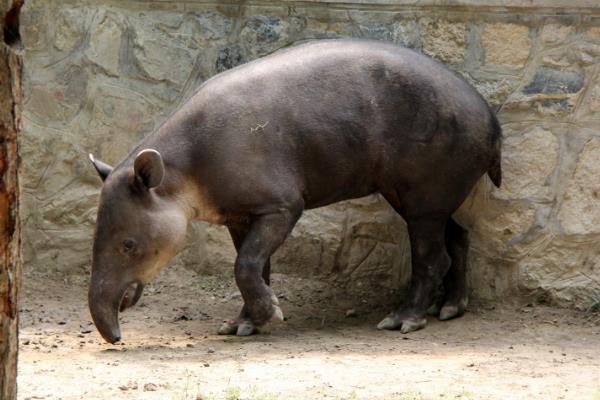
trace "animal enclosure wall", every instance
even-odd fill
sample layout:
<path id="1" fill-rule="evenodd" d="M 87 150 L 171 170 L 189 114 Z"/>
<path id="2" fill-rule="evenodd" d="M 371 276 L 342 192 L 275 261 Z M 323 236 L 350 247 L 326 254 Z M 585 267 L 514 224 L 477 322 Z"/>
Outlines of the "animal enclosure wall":
<path id="1" fill-rule="evenodd" d="M 31 273 L 77 277 L 88 272 L 93 228 L 100 183 L 86 156 L 90 151 L 105 162 L 116 163 L 144 136 L 148 134 L 203 81 L 219 72 L 309 38 L 356 37 L 390 41 L 430 55 L 459 72 L 481 92 L 499 114 L 505 137 L 503 152 L 504 187 L 497 191 L 484 179 L 459 212 L 459 220 L 471 229 L 470 280 L 474 296 L 489 298 L 524 292 L 558 304 L 586 307 L 600 300 L 600 4 L 593 0 L 486 1 L 418 1 L 392 0 L 358 1 L 139 1 L 43 0 L 27 0 L 21 27 L 25 48 L 25 91 L 23 147 L 23 249 L 25 262 Z M 274 260 L 274 271 L 305 276 L 321 276 L 352 288 L 395 289 L 408 278 L 409 248 L 404 223 L 378 195 L 307 212 Z M 235 254 L 226 229 L 199 223 L 192 225 L 188 245 L 175 261 L 207 274 L 229 271 Z"/>

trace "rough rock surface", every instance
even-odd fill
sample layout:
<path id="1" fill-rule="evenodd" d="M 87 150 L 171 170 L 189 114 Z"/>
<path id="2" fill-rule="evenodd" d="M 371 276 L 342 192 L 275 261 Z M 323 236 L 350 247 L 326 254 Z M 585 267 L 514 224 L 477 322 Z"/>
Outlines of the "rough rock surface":
<path id="1" fill-rule="evenodd" d="M 505 132 L 503 189 L 495 190 L 485 177 L 457 215 L 471 231 L 470 281 L 473 295 L 480 298 L 506 297 L 521 292 L 548 301 L 585 308 L 600 299 L 600 268 L 597 263 L 600 239 L 599 157 L 600 81 L 600 6 L 565 9 L 512 8 L 473 6 L 468 8 L 418 3 L 409 7 L 338 2 L 334 8 L 325 2 L 238 2 L 112 1 L 103 5 L 87 0 L 28 0 L 24 9 L 22 33 L 26 52 L 23 158 L 23 218 L 24 256 L 28 268 L 50 275 L 88 273 L 92 234 L 100 183 L 85 156 L 89 152 L 110 163 L 115 163 L 141 138 L 149 133 L 203 81 L 215 74 L 299 41 L 327 37 L 360 37 L 391 41 L 423 52 L 446 63 L 476 86 L 498 112 Z M 274 256 L 274 271 L 304 276 L 317 276 L 352 290 L 379 290 L 386 295 L 408 280 L 410 252 L 404 224 L 379 195 L 307 212 L 282 248 Z M 203 273 L 229 273 L 235 254 L 226 229 L 197 222 L 190 229 L 188 244 L 175 261 Z"/>

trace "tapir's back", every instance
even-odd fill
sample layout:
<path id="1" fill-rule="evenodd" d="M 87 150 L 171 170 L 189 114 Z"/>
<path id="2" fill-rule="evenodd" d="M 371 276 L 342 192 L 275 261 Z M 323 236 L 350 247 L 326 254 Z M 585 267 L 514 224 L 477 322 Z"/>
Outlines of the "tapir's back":
<path id="1" fill-rule="evenodd" d="M 388 185 L 398 185 L 414 179 L 425 180 L 433 178 L 431 168 L 455 173 L 456 160 L 448 157 L 462 153 L 462 162 L 481 165 L 473 170 L 480 175 L 486 171 L 494 154 L 489 109 L 479 94 L 462 79 L 439 63 L 415 52 L 388 43 L 360 40 L 324 40 L 293 47 L 222 73 L 207 81 L 187 103 L 173 115 L 171 124 L 179 124 L 181 132 L 194 132 L 189 149 L 198 155 L 193 158 L 207 167 L 220 165 L 219 179 L 237 182 L 237 190 L 251 193 L 262 180 L 300 187 L 309 206 L 316 206 L 347 198 L 363 196 Z M 214 179 L 206 175 L 199 178 L 204 181 Z"/>

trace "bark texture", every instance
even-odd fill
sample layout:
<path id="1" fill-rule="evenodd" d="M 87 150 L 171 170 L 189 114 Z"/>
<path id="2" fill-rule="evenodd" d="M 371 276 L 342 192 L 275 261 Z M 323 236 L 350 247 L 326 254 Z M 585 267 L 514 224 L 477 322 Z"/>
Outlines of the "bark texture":
<path id="1" fill-rule="evenodd" d="M 18 137 L 20 125 L 21 79 L 22 64 L 20 55 L 19 14 L 23 0 L 0 0 L 0 13 L 2 29 L 0 47 L 0 399 L 16 399 L 16 369 L 18 345 L 18 318 L 17 300 L 21 274 L 19 211 L 18 205 L 19 195 L 18 176 L 19 170 Z"/>

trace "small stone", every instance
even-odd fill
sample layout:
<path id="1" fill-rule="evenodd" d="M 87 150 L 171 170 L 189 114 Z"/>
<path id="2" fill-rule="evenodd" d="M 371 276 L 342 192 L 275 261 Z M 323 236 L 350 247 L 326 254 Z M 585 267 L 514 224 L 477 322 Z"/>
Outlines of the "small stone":
<path id="1" fill-rule="evenodd" d="M 348 309 L 345 314 L 346 317 L 349 318 L 353 317 L 357 317 L 357 313 L 355 309 Z"/>
<path id="2" fill-rule="evenodd" d="M 204 368 L 205 367 L 209 367 L 211 365 L 208 363 L 203 363 Z"/>
<path id="3" fill-rule="evenodd" d="M 156 391 L 158 389 L 157 385 L 156 385 L 152 383 L 146 383 L 143 388 L 144 391 Z"/>
<path id="4" fill-rule="evenodd" d="M 215 350 L 212 348 L 208 348 L 207 351 L 207 353 L 215 353 Z"/>

